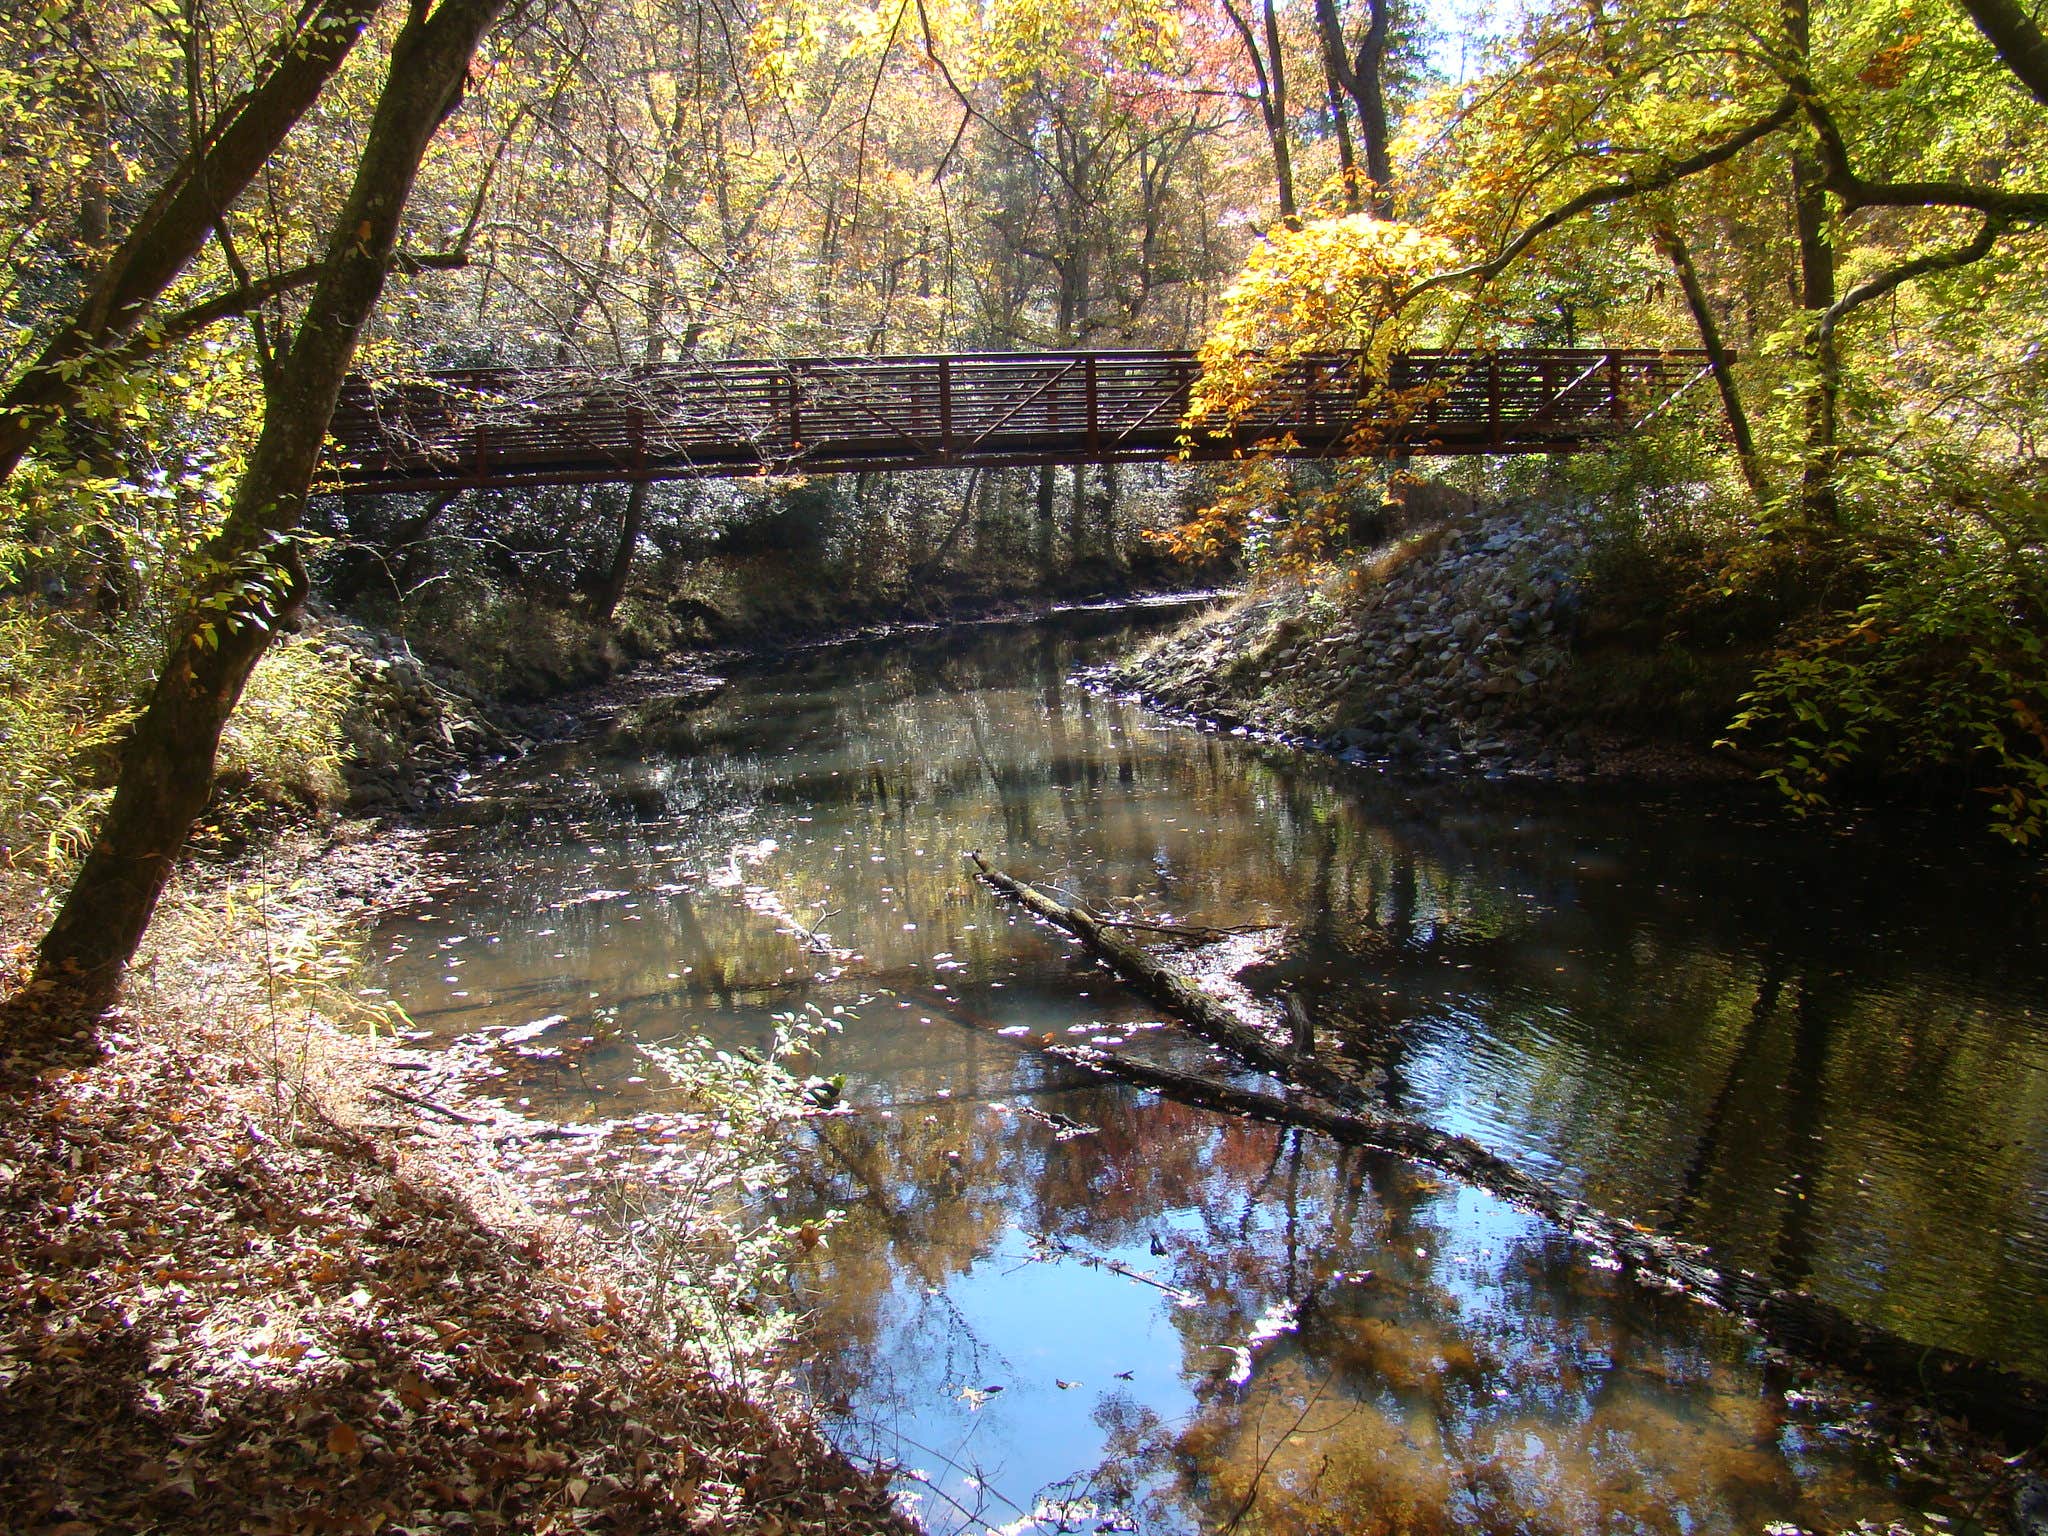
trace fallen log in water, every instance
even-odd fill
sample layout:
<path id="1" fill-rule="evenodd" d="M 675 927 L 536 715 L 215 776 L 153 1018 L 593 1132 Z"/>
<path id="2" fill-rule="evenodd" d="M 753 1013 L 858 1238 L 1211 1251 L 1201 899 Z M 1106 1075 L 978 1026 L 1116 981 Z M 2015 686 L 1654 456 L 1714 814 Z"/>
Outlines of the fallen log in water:
<path id="1" fill-rule="evenodd" d="M 1410 1157 L 1544 1217 L 1570 1236 L 1609 1255 L 1637 1280 L 1702 1299 L 1747 1321 L 1764 1337 L 1790 1352 L 1845 1369 L 1893 1392 L 1926 1398 L 1939 1408 L 2019 1447 L 2033 1447 L 2048 1433 L 2048 1384 L 1962 1352 L 1919 1344 L 1855 1318 L 1809 1293 L 1781 1288 L 1751 1271 L 1718 1267 L 1705 1249 L 1649 1231 L 1556 1190 L 1469 1138 L 1379 1113 L 1364 1104 L 1356 1084 L 1277 1044 L 1234 1017 L 1217 1001 L 1140 949 L 1104 932 L 1101 918 L 1078 904 L 1067 904 L 994 869 L 977 853 L 968 856 L 995 890 L 1072 934 L 1122 979 L 1173 1012 L 1197 1033 L 1237 1054 L 1244 1065 L 1344 1105 L 1331 1109 L 1153 1065 L 1095 1047 L 1041 1045 L 1050 1056 L 1191 1105 L 1314 1131 L 1340 1142 Z M 1333 1078 L 1343 1099 L 1322 1086 Z"/>
<path id="2" fill-rule="evenodd" d="M 1110 920 L 1077 903 L 1067 904 L 992 867 L 978 851 L 968 855 L 985 881 L 1001 894 L 1071 934 L 1129 984 L 1172 1013 L 1196 1033 L 1227 1050 L 1249 1066 L 1316 1093 L 1334 1103 L 1359 1108 L 1369 1103 L 1369 1089 L 1311 1057 L 1285 1046 L 1239 1018 L 1232 1010 L 1142 949 L 1112 932 Z"/>

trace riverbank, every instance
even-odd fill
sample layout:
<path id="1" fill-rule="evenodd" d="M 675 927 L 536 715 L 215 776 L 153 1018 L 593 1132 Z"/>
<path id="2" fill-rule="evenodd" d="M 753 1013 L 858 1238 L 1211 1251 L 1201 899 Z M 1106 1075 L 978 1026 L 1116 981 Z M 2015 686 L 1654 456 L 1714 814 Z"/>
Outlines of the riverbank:
<path id="1" fill-rule="evenodd" d="M 2015 905 L 1993 878 L 1928 889 L 1942 867 L 1894 845 L 1873 871 L 1831 853 L 1808 873 L 1782 839 L 1721 870 L 1740 829 L 1715 818 L 1699 845 L 1575 814 L 1584 796 L 1444 780 L 1428 791 L 1172 729 L 1063 681 L 1162 616 L 1081 615 L 1037 631 L 928 634 L 735 674 L 710 692 L 650 669 L 576 701 L 603 739 L 544 753 L 477 791 L 437 839 L 462 877 L 439 886 L 402 814 L 335 880 L 310 859 L 190 912 L 203 932 L 242 926 L 273 953 L 156 962 L 137 999 L 168 974 L 262 977 L 247 1006 L 256 1098 L 306 1072 L 292 984 L 300 914 L 437 894 L 381 928 L 375 978 L 415 1010 L 417 1063 L 476 1047 L 487 1078 L 393 1072 L 350 1128 L 440 1183 L 486 1232 L 484 1302 L 566 1276 L 570 1337 L 531 1367 L 552 1401 L 614 1359 L 582 1343 L 612 1328 L 630 1387 L 649 1375 L 630 1290 L 586 1240 L 500 1198 L 499 1169 L 601 1223 L 611 1174 L 677 1150 L 675 1089 L 647 1064 L 680 1035 L 758 1051 L 768 1012 L 815 1002 L 848 1022 L 815 1070 L 847 1085 L 780 1218 L 830 1231 L 810 1284 L 819 1315 L 807 1384 L 841 1442 L 925 1470 L 930 1508 L 1023 1518 L 1039 1488 L 1153 1530 L 1215 1528 L 1263 1486 L 1267 1424 L 1307 1424 L 1289 1479 L 1380 1445 L 1450 1529 L 1471 1478 L 1535 1433 L 1561 1479 L 1555 1510 L 1687 1502 L 1741 1528 L 1853 1529 L 1845 1509 L 1904 1520 L 1883 1469 L 1897 1449 L 1969 1519 L 2010 1504 L 2010 1468 L 1931 1413 L 1888 1419 L 1879 1442 L 1787 1361 L 1763 1361 L 1700 1310 L 1564 1258 L 1542 1226 L 1411 1168 L 1040 1076 L 1030 1039 L 1128 1037 L 1178 1060 L 1146 1011 L 960 891 L 959 849 L 994 847 L 1164 920 L 1284 926 L 1286 979 L 1327 1018 L 1378 1021 L 1417 1112 L 1445 1115 L 1444 1083 L 1468 1085 L 1487 1145 L 1556 1170 L 1646 1224 L 1680 1198 L 1690 1229 L 1741 1264 L 1792 1263 L 1902 1331 L 1991 1352 L 1988 1329 L 2034 1338 L 2024 1307 L 2030 1132 L 1987 1150 L 1981 1125 L 2028 1126 L 2028 977 L 2010 951 Z M 374 1167 L 323 1194 L 328 1140 L 277 1153 L 235 1129 L 249 1116 L 274 1142 L 307 1135 L 210 1086 L 199 1098 L 72 1092 L 61 1115 L 128 1102 L 130 1121 L 226 1128 L 145 1278 L 169 1290 L 160 1309 L 108 1292 L 170 1338 L 202 1301 L 231 1348 L 198 1391 L 270 1357 L 232 1329 L 245 1292 L 288 1319 L 294 1305 L 197 1227 L 214 1199 L 267 1264 L 284 1240 L 240 1201 L 328 1218 L 333 1198 L 366 1214 L 334 1230 L 369 1257 L 312 1294 L 335 1320 L 314 1346 L 348 1365 L 356 1291 L 420 1344 L 403 1367 L 425 1382 L 453 1308 L 379 1290 L 443 1239 L 391 1221 Z M 1454 1433 L 1410 1446 L 1377 1409 L 1324 1422 L 1294 1390 L 1326 1374 L 1363 1402 L 1393 1381 Z M 167 1021 L 176 1049 L 128 1040 L 167 1079 L 212 1072 L 206 1004 Z M 1893 891 L 1900 858 L 1921 869 L 1921 909 L 1886 920 L 1882 899 L 1843 918 L 1854 951 L 1831 948 L 1829 915 L 1845 892 Z M 1938 1188 L 1941 1221 L 1908 1220 L 1886 1236 L 1882 1284 L 1861 1290 L 1868 1210 L 1914 1210 Z M 272 1465 L 307 1483 L 352 1469 L 322 1459 L 330 1424 L 309 1418 Z M 1379 1481 L 1331 1480 L 1323 1523 L 1346 1529 L 1386 1504 Z M 1958 1012 L 1968 1033 L 1930 1083 L 1915 1019 Z M 1044 1354 L 1046 1307 L 1120 1321 Z M 56 1275 L 62 1231 L 46 1222 L 9 1261 Z M 137 1230 L 121 1190 L 85 1167 L 66 1180 Z M 929 1456 L 972 1438 L 1015 1466 Z M 1541 1099 L 1557 1083 L 1590 1085 L 1563 1119 Z M 491 1350 L 533 1348 L 513 1313 Z M 44 1136 L 36 1156 L 68 1160 L 73 1141 Z M 1536 1517 L 1503 1487 L 1494 1514 Z M 1201 1470 L 1183 1489 L 1157 1475 L 1182 1463 Z M 1173 1308 L 1156 1332 L 1132 1299 Z M 1093 1488 L 1058 1490 L 1106 1455 Z M 1692 1150 L 1682 1176 L 1661 1129 Z M 1105 1424 L 1154 1425 L 1112 1443 Z M 555 1147 L 616 1152 L 556 1162 Z"/>
<path id="2" fill-rule="evenodd" d="M 881 1482 L 831 1451 L 789 1400 L 748 1395 L 691 1359 L 650 1345 L 630 1285 L 584 1232 L 539 1216 L 473 1146 L 420 1134 L 418 1109 L 370 1041 L 348 994 L 350 928 L 421 894 L 434 878 L 416 834 L 345 825 L 328 835 L 293 833 L 253 862 L 183 871 L 95 1058 L 53 1068 L 13 1058 L 0 1068 L 0 1506 L 33 1532 L 160 1531 L 907 1531 Z M 18 983 L 26 945 L 9 957 Z"/>
<path id="3" fill-rule="evenodd" d="M 1600 682 L 1588 680 L 1581 646 L 1597 591 L 1592 575 L 1602 528 L 1589 506 L 1531 504 L 1423 524 L 1325 574 L 1276 579 L 1217 608 L 1092 679 L 1185 720 L 1323 749 L 1351 762 L 1422 774 L 1594 781 L 1737 783 L 1757 777 L 1758 763 L 1714 744 L 1736 695 L 1722 675 L 1665 696 L 1657 708 L 1626 715 L 1597 707 Z"/>
<path id="4" fill-rule="evenodd" d="M 464 886 L 382 932 L 378 981 L 416 1010 L 421 1093 L 526 1132 L 505 1148 L 568 1209 L 602 1220 L 612 1179 L 666 1161 L 674 1092 L 655 1061 L 679 1037 L 758 1052 L 774 1013 L 815 1005 L 843 1023 L 805 1070 L 843 1083 L 841 1111 L 806 1125 L 786 1220 L 837 1223 L 798 1283 L 819 1310 L 809 1385 L 842 1440 L 927 1470 L 938 1520 L 953 1501 L 1006 1525 L 1050 1493 L 1159 1531 L 1218 1529 L 1252 1493 L 1275 1425 L 1307 1425 L 1274 1464 L 1311 1481 L 1317 1465 L 1384 1468 L 1452 1530 L 1471 1478 L 1537 1442 L 1542 1489 L 1491 1488 L 1495 1523 L 1569 1510 L 1685 1506 L 1705 1529 L 1845 1530 L 1914 1505 L 1967 1513 L 2011 1505 L 1994 1451 L 1926 1410 L 1878 1414 L 1723 1326 L 1718 1314 L 1587 1263 L 1541 1221 L 1409 1165 L 1075 1081 L 1044 1042 L 1097 1044 L 1198 1073 L 1204 1052 L 1034 930 L 961 886 L 960 851 L 986 848 L 1115 912 L 1180 928 L 1253 924 L 1287 938 L 1245 984 L 1295 992 L 1325 1026 L 1332 1061 L 1370 1050 L 1411 1118 L 1453 1128 L 1627 1222 L 1669 1232 L 1904 1336 L 2039 1368 L 2032 1273 L 2036 961 L 2013 951 L 2026 891 L 1944 841 L 1787 835 L 1778 819 L 1681 796 L 1582 795 L 1548 786 L 1341 772 L 1316 757 L 1182 731 L 1065 681 L 1171 619 L 1152 617 L 913 637 L 745 673 L 665 735 L 552 750 L 493 784 L 493 816 L 458 831 Z M 1370 1529 L 1386 1483 L 1367 1473 L 1322 1484 L 1327 1528 Z M 1303 1416 L 1325 1377 L 1362 1411 Z M 1439 1441 L 1398 1439 L 1417 1417 L 1455 1426 Z M 1890 1450 L 1911 1443 L 1912 1488 L 1900 1496 Z M 2013 1127 L 2007 1148 L 1984 1142 L 1985 1120 Z M 543 798 L 554 834 L 520 800 Z"/>

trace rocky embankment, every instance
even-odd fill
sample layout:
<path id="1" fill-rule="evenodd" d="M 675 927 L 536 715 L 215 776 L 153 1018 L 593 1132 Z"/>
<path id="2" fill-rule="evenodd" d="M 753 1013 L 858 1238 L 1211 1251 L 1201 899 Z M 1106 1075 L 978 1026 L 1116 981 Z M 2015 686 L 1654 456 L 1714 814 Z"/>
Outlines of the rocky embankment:
<path id="1" fill-rule="evenodd" d="M 351 625 L 329 623 L 320 642 L 330 658 L 346 667 L 355 679 L 357 696 L 343 723 L 345 746 L 343 769 L 350 811 L 363 812 L 421 810 L 443 797 L 479 762 L 520 752 L 551 731 L 551 721 L 512 719 L 505 706 L 487 699 L 461 674 L 423 662 L 396 636 Z"/>
<path id="2" fill-rule="evenodd" d="M 503 699 L 457 668 L 427 661 L 397 634 L 351 621 L 332 610 L 315 610 L 312 630 L 328 658 L 352 674 L 355 698 L 343 721 L 343 773 L 349 811 L 370 814 L 423 810 L 448 798 L 477 767 L 521 755 L 541 743 L 576 734 L 584 722 L 575 699 L 533 704 Z"/>
<path id="3" fill-rule="evenodd" d="M 1577 777 L 1598 767 L 1603 747 L 1558 718 L 1559 684 L 1570 667 L 1572 639 L 1595 535 L 1594 518 L 1584 507 L 1492 510 L 1418 530 L 1314 584 L 1294 584 L 1238 600 L 1150 648 L 1108 674 L 1107 682 L 1167 709 L 1222 726 L 1312 742 L 1352 760 L 1424 770 Z"/>

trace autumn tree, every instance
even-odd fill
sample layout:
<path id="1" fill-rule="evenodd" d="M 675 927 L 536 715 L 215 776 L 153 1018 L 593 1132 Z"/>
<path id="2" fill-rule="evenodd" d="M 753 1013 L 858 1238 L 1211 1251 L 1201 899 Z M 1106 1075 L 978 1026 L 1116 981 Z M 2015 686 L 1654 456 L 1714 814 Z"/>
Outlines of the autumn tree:
<path id="1" fill-rule="evenodd" d="M 382 0 L 321 0 L 312 6 L 254 14 L 229 38 L 190 25 L 175 32 L 174 56 L 160 59 L 190 85 L 182 94 L 183 144 L 117 241 L 105 170 L 73 190 L 87 272 L 83 295 L 58 318 L 0 396 L 0 480 L 11 474 L 40 431 L 62 417 L 97 370 L 133 361 L 314 280 L 310 265 L 254 277 L 237 267 L 222 221 L 347 58 Z M 122 153 L 102 98 L 116 83 L 88 58 L 96 43 L 90 9 L 82 1 L 35 10 L 7 24 L 22 31 L 9 48 L 26 61 L 55 57 L 80 76 L 69 94 L 87 104 L 75 131 L 87 138 L 64 159 L 102 168 Z M 210 239 L 222 240 L 228 284 L 169 313 L 154 312 L 159 299 Z M 220 106 L 198 88 L 216 58 L 234 55 L 245 48 L 254 64 L 240 85 L 228 83 Z M 34 221 L 19 229 L 17 239 L 32 235 Z"/>
<path id="2" fill-rule="evenodd" d="M 304 311 L 265 375 L 263 424 L 223 526 L 207 550 L 207 574 L 176 634 L 155 688 L 127 741 L 112 804 L 40 949 L 28 1003 L 66 1018 L 95 1011 L 112 999 L 192 824 L 206 801 L 221 731 L 258 659 L 306 595 L 305 575 L 294 537 L 337 396 L 361 331 L 384 286 L 403 229 L 407 200 L 430 142 L 459 101 L 472 56 L 505 0 L 444 0 L 414 7 L 391 40 L 387 74 L 363 142 L 352 185 L 333 219 Z"/>

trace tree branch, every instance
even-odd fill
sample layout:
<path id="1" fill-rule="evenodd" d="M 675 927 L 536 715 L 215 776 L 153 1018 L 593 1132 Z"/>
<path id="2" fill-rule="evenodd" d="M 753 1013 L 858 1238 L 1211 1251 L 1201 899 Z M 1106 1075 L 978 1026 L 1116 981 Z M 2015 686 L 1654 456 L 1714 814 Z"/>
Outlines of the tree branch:
<path id="1" fill-rule="evenodd" d="M 89 294 L 0 398 L 0 481 L 9 476 L 37 433 L 72 406 L 78 391 L 74 376 L 77 360 L 124 340 L 215 230 L 221 216 L 268 161 L 354 47 L 383 0 L 318 0 L 291 37 L 281 42 L 249 88 L 161 186 L 106 265 Z"/>
<path id="2" fill-rule="evenodd" d="M 130 366 L 193 337 L 214 324 L 242 315 L 273 299 L 313 284 L 324 270 L 319 263 L 308 263 L 281 273 L 255 278 L 171 316 L 145 322 L 124 345 L 104 354 L 94 368 Z M 394 252 L 392 268 L 409 275 L 428 270 L 454 270 L 468 266 L 467 252 L 455 251 L 426 253 Z"/>
<path id="3" fill-rule="evenodd" d="M 1875 275 L 1854 286 L 1821 316 L 1817 331 L 1820 347 L 1831 350 L 1838 326 L 1850 314 L 1900 287 L 1904 283 L 1921 277 L 1966 266 L 1987 257 L 2006 228 L 2003 221 L 1987 213 L 1974 237 L 1961 246 L 1925 253 Z"/>
<path id="4" fill-rule="evenodd" d="M 1434 275 L 1409 289 L 1396 304 L 1401 308 L 1432 289 L 1473 278 L 1485 283 L 1499 276 L 1544 235 L 1586 212 L 1664 189 L 1728 161 L 1752 145 L 1786 127 L 1800 111 L 1800 101 L 1790 94 L 1769 114 L 1718 143 L 1679 160 L 1666 162 L 1652 171 L 1591 188 L 1537 219 L 1490 260 Z"/>
<path id="5" fill-rule="evenodd" d="M 1845 137 L 1828 108 L 1815 96 L 1805 95 L 1800 104 L 1811 125 L 1826 187 L 1841 201 L 1844 213 L 1870 207 L 1966 207 L 2008 223 L 2048 220 L 2048 191 L 2015 191 L 1955 181 L 1869 182 L 1855 172 Z"/>
<path id="6" fill-rule="evenodd" d="M 1961 5 L 1996 50 L 2001 59 L 2039 104 L 2048 107 L 2048 38 L 2017 0 L 1958 0 Z"/>
<path id="7" fill-rule="evenodd" d="M 269 300 L 316 282 L 323 268 L 314 262 L 281 273 L 254 279 L 167 318 L 146 322 L 123 346 L 104 355 L 104 365 L 123 366 L 133 364 L 190 338 L 211 325 L 246 313 Z"/>

